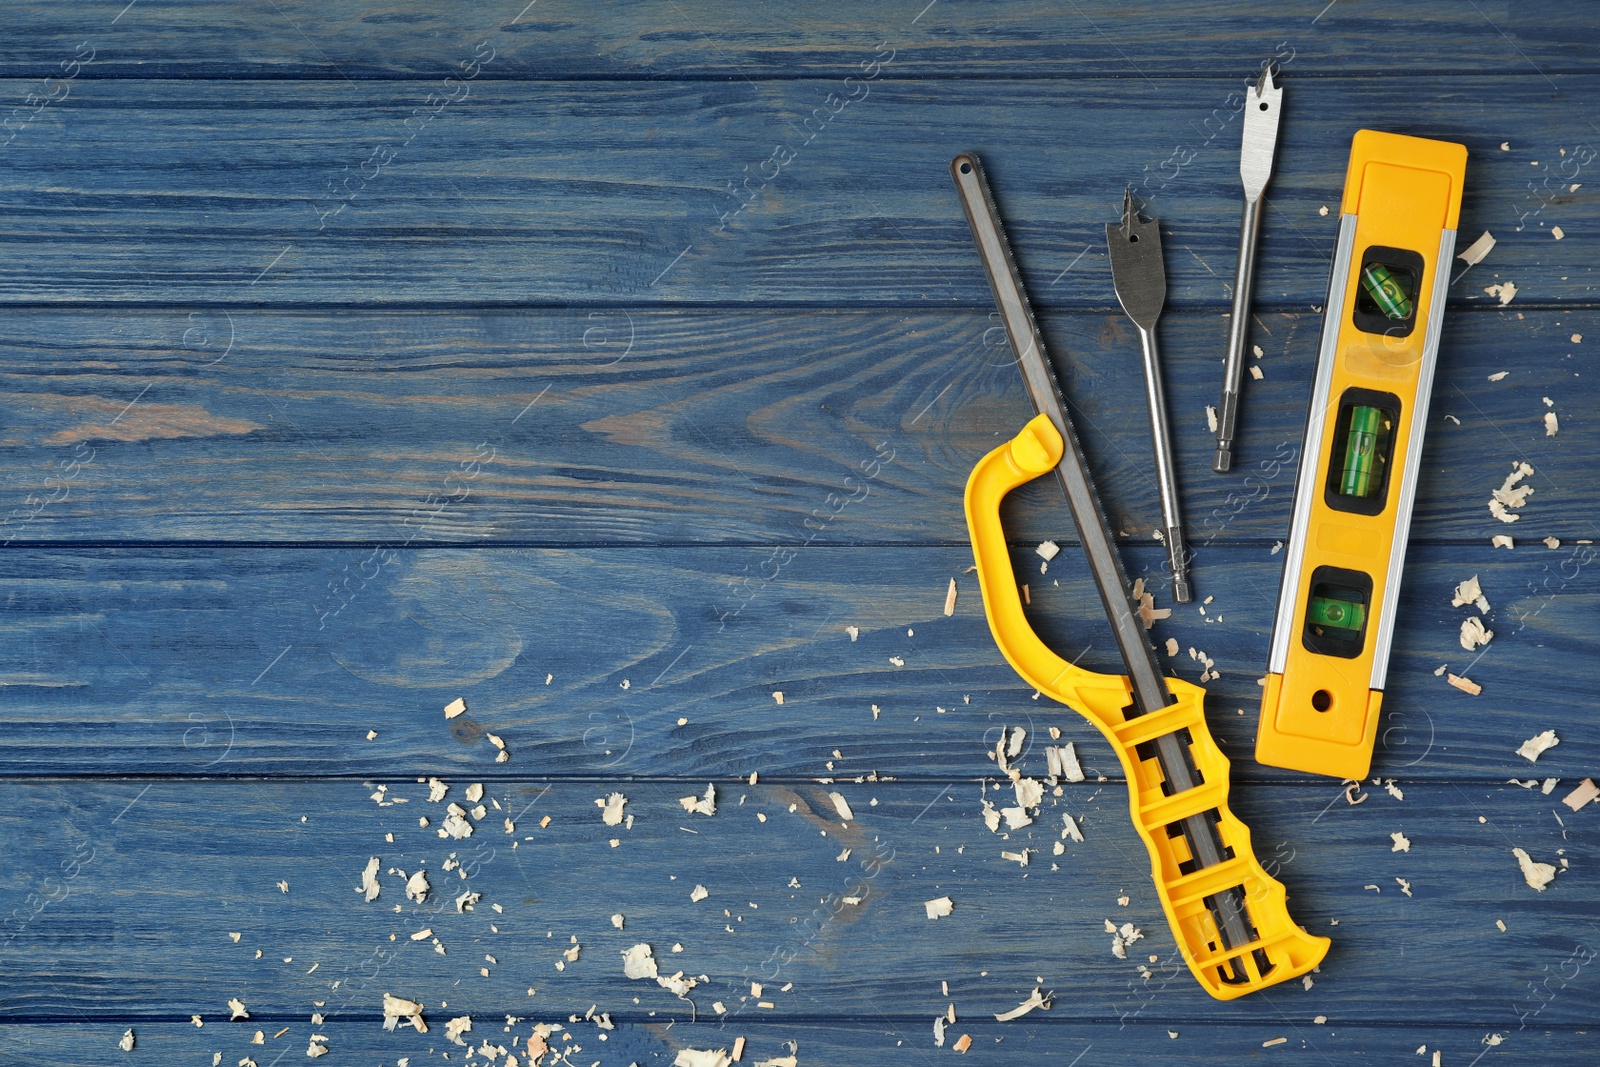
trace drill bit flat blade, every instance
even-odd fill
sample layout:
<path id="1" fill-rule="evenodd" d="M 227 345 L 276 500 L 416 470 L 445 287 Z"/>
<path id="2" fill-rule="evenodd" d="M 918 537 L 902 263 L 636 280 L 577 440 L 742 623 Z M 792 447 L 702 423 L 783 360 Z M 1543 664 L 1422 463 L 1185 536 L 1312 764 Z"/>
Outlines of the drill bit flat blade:
<path id="1" fill-rule="evenodd" d="M 1158 220 L 1140 220 L 1130 189 L 1126 191 L 1122 220 L 1105 226 L 1114 286 L 1120 303 L 1129 318 L 1142 330 L 1153 330 L 1164 304 L 1166 289 Z"/>

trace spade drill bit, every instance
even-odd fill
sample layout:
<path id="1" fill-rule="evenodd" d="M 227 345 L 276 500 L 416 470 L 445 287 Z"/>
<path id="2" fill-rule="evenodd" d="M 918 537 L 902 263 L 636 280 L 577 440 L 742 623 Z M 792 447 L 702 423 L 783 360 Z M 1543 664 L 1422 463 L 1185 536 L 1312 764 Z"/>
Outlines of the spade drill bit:
<path id="1" fill-rule="evenodd" d="M 1222 396 L 1217 418 L 1217 446 L 1213 470 L 1225 474 L 1231 466 L 1252 294 L 1262 195 L 1271 176 L 1281 109 L 1282 88 L 1274 85 L 1272 65 L 1268 65 L 1254 85 L 1247 82 L 1240 171 L 1245 195 Z"/>
<path id="2" fill-rule="evenodd" d="M 1126 192 L 1121 222 L 1105 225 L 1114 287 L 1122 307 L 1139 331 L 1151 421 L 1156 471 L 1161 499 L 1165 541 L 1173 578 L 1173 599 L 1180 604 L 1192 601 L 1187 555 L 1179 511 L 1174 462 L 1155 333 L 1155 328 L 1165 300 L 1165 279 L 1158 220 L 1140 221 L 1130 190 Z"/>

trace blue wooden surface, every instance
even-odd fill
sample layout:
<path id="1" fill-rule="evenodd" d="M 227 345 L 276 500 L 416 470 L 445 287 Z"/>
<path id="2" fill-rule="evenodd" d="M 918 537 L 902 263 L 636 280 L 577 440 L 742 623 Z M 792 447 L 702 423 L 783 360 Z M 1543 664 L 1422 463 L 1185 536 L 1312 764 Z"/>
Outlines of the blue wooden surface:
<path id="1" fill-rule="evenodd" d="M 443 1024 L 470 1014 L 473 1039 L 521 1048 L 535 1022 L 563 1025 L 569 1064 L 671 1064 L 678 1049 L 748 1045 L 743 1063 L 931 1063 L 970 1033 L 972 1058 L 997 1063 L 1230 1062 L 1568 1064 L 1600 1063 L 1598 804 L 1574 814 L 1556 802 L 1600 765 L 1595 696 L 1596 534 L 1596 269 L 1600 18 L 1564 4 L 1299 5 L 994 3 L 466 5 L 117 2 L 10 5 L 0 17 L 0 93 L 17 109 L 2 133 L 0 437 L 1 754 L 0 1060 L 44 1064 L 297 1062 L 317 1032 L 333 1065 L 462 1062 Z M 1133 571 L 1165 598 L 1135 339 L 1114 303 L 1099 234 L 1131 182 L 1165 224 L 1171 305 L 1161 327 L 1201 611 L 1182 608 L 1153 633 L 1213 657 L 1209 721 L 1234 763 L 1234 803 L 1301 923 L 1334 943 L 1315 981 L 1217 1005 L 1177 968 L 1111 752 L 1071 711 L 1039 705 L 997 654 L 983 621 L 958 501 L 967 470 L 1029 415 L 946 173 L 959 149 L 983 153 Z M 1452 288 L 1374 774 L 1358 805 L 1333 781 L 1257 766 L 1249 756 L 1288 513 L 1298 446 L 1350 132 L 1364 125 L 1463 141 L 1470 151 L 1462 240 L 1490 229 L 1501 243 Z M 1247 381 L 1240 463 L 1228 477 L 1207 469 L 1239 209 L 1234 91 L 1270 56 L 1283 62 L 1288 112 L 1265 224 L 1254 333 L 1265 378 Z M 1008 508 L 1020 568 L 1045 537 L 1068 547 L 1032 584 L 1035 623 L 1053 644 L 1101 671 L 1117 664 L 1054 488 L 1028 486 Z M 1042 775 L 1045 730 L 1075 742 L 1090 773 L 1003 841 L 982 825 L 1000 727 L 1028 728 L 1024 770 Z M 446 842 L 422 777 L 486 790 L 473 837 Z M 622 974 L 620 951 L 640 941 L 700 983 L 687 1000 Z M 1476 573 L 1492 606 L 1488 649 L 1461 650 L 1452 587 Z M 1537 468 L 1522 520 L 1505 527 L 1484 506 L 1514 460 Z M 434 882 L 423 904 L 386 872 L 377 902 L 352 892 L 370 856 Z M 426 1001 L 430 1034 L 380 1030 L 383 992 Z M 817 531 L 803 522 L 877 456 L 865 493 Z M 1523 882 L 1512 848 L 1567 865 L 1543 894 Z M 870 73 L 868 94 L 820 123 L 811 110 Z M 1125 961 L 1111 955 L 1106 919 L 1144 930 Z M 998 1024 L 1036 985 L 1056 993 L 1053 1008 Z M 605 827 L 595 800 L 625 792 L 632 826 Z M 1551 727 L 1562 743 L 1531 765 L 1515 747 Z M 687 815 L 677 801 L 717 783 L 717 815 Z M 1063 812 L 1080 819 L 1087 839 L 1052 855 Z M 1472 698 L 1434 674 L 1445 663 L 1485 686 Z M 777 143 L 795 150 L 775 179 L 759 178 Z M 921 902 L 944 894 L 957 910 L 930 924 Z M 936 1048 L 932 1021 L 953 1003 L 959 1019 Z M 1506 308 L 1482 289 L 1509 279 L 1520 293 Z M 1193 681 L 1202 667 L 1181 650 L 1170 668 Z M 1559 777 L 1550 795 L 1506 781 Z M 806 545 L 773 574 L 773 549 Z"/>

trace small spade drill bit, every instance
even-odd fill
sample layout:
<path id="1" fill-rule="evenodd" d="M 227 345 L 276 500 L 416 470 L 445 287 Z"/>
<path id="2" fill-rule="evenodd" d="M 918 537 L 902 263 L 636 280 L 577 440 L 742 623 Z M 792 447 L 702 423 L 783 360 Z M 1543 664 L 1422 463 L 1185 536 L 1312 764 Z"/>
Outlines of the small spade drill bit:
<path id="1" fill-rule="evenodd" d="M 1274 85 L 1272 65 L 1266 66 L 1256 84 L 1247 83 L 1240 168 L 1245 197 L 1229 331 L 1223 390 L 1217 417 L 1217 445 L 1213 470 L 1225 474 L 1231 466 L 1243 369 L 1260 221 L 1260 209 L 1264 190 L 1271 177 L 1281 108 L 1282 88 Z"/>
<path id="2" fill-rule="evenodd" d="M 1140 221 L 1130 190 L 1126 192 L 1121 222 L 1105 225 L 1114 287 L 1122 307 L 1139 331 L 1152 429 L 1155 463 L 1163 513 L 1164 537 L 1173 577 L 1173 599 L 1180 604 L 1192 601 L 1187 555 L 1180 516 L 1173 455 L 1155 333 L 1155 328 L 1165 300 L 1165 279 L 1158 220 Z"/>

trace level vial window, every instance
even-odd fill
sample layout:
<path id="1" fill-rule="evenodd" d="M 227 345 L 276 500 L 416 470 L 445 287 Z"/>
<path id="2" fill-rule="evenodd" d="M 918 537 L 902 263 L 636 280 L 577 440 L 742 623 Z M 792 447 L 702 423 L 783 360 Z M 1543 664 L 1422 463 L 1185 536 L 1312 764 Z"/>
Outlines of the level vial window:
<path id="1" fill-rule="evenodd" d="M 1382 512 L 1386 504 L 1400 409 L 1399 398 L 1392 394 L 1353 388 L 1342 394 L 1333 426 L 1334 433 L 1325 486 L 1325 500 L 1329 507 L 1349 513 L 1376 515 Z"/>
<path id="2" fill-rule="evenodd" d="M 1354 659 L 1361 654 L 1370 613 L 1372 582 L 1371 577 L 1359 571 L 1323 566 L 1313 572 L 1302 637 L 1305 648 L 1313 653 Z"/>
<path id="3" fill-rule="evenodd" d="M 1421 255 L 1408 250 L 1374 245 L 1366 248 L 1358 261 L 1357 280 L 1352 318 L 1354 325 L 1363 332 L 1399 339 L 1409 337 L 1415 327 L 1425 263 Z"/>
<path id="4" fill-rule="evenodd" d="M 1373 262 L 1362 267 L 1361 280 L 1363 292 L 1362 303 L 1370 305 L 1362 309 L 1370 313 L 1375 311 L 1392 320 L 1404 320 L 1410 318 L 1414 310 L 1413 301 L 1415 278 L 1405 268 Z"/>

